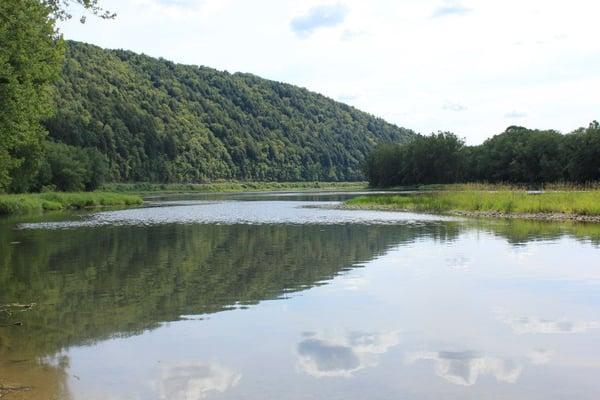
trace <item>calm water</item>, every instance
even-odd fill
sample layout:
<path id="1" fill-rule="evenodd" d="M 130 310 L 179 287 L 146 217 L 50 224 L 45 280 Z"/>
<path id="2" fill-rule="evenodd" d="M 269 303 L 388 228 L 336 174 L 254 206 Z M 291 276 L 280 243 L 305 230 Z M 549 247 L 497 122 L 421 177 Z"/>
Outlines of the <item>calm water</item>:
<path id="1" fill-rule="evenodd" d="M 150 207 L 88 214 L 0 220 L 0 303 L 37 303 L 30 311 L 0 311 L 0 385 L 28 386 L 31 390 L 6 394 L 7 399 L 407 399 L 600 399 L 600 225 L 562 225 L 530 222 L 482 221 L 405 213 L 337 210 L 328 208 L 345 195 L 264 195 L 217 196 L 194 199 L 154 199 Z"/>

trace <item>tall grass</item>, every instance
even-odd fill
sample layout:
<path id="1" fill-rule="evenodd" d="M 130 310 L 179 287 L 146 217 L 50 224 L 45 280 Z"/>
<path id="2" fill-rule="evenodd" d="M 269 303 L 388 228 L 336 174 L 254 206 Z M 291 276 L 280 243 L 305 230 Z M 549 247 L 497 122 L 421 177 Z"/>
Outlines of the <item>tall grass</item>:
<path id="1" fill-rule="evenodd" d="M 493 191 L 470 190 L 468 191 L 447 191 L 398 195 L 368 196 L 357 197 L 347 201 L 346 205 L 360 207 L 382 207 L 408 210 L 437 212 L 460 211 L 470 211 L 535 214 L 540 213 L 547 214 L 554 213 L 596 216 L 600 215 L 600 191 L 583 191 L 549 192 L 533 195 L 523 191 Z"/>
<path id="2" fill-rule="evenodd" d="M 56 192 L 51 192 L 47 193 L 21 194 L 0 195 L 0 215 L 25 213 L 71 209 L 77 209 L 108 206 L 125 206 L 142 204 L 142 200 L 140 196 L 125 194 L 100 192 L 62 193 Z"/>
<path id="3" fill-rule="evenodd" d="M 437 184 L 420 185 L 415 188 L 422 190 L 440 190 L 459 191 L 470 190 L 493 191 L 518 191 L 535 190 L 558 191 L 571 191 L 596 190 L 600 190 L 600 182 L 574 183 L 576 182 L 559 182 L 540 184 L 533 184 L 497 183 L 493 183 L 473 182 L 471 183 Z"/>

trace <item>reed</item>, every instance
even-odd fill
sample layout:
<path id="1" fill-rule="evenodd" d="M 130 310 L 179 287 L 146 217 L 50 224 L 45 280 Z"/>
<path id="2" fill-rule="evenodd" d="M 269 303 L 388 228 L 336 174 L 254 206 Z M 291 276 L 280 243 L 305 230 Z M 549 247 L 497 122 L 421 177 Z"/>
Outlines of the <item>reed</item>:
<path id="1" fill-rule="evenodd" d="M 52 192 L 45 193 L 15 194 L 4 194 L 0 195 L 0 215 L 18 214 L 69 209 L 78 209 L 98 207 L 139 205 L 143 202 L 142 198 L 136 195 L 118 193 L 100 192 L 76 192 L 72 193 Z"/>
<path id="2" fill-rule="evenodd" d="M 531 194 L 523 190 L 504 190 L 498 191 L 464 190 L 462 191 L 439 191 L 433 192 L 356 197 L 346 202 L 347 206 L 363 208 L 385 208 L 432 212 L 466 211 L 477 212 L 491 212 L 533 214 L 563 214 L 600 216 L 600 190 L 582 191 L 557 191 L 538 194 Z"/>

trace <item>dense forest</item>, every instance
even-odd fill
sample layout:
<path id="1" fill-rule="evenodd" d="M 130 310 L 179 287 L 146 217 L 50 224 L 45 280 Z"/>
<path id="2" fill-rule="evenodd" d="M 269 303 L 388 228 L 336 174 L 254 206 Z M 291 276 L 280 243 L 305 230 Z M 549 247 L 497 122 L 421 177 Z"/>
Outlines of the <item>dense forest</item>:
<path id="1" fill-rule="evenodd" d="M 414 133 L 353 108 L 302 88 L 241 73 L 232 74 L 205 67 L 182 65 L 122 50 L 105 50 L 92 45 L 63 40 L 55 25 L 57 20 L 67 18 L 65 3 L 54 0 L 8 0 L 0 2 L 0 192 L 19 192 L 49 190 L 93 190 L 103 182 L 160 182 L 197 183 L 229 179 L 263 181 L 349 181 L 363 179 L 361 167 L 367 154 L 379 143 L 403 141 Z M 112 14 L 99 9 L 96 3 L 77 0 L 79 4 L 99 16 L 110 18 Z"/>
<path id="2" fill-rule="evenodd" d="M 516 126 L 508 127 L 506 131 L 487 140 L 483 144 L 476 146 L 466 146 L 463 140 L 451 133 L 443 132 L 427 136 L 415 135 L 409 142 L 400 144 L 384 144 L 377 147 L 368 157 L 365 166 L 365 172 L 372 187 L 379 187 L 439 183 L 476 182 L 533 184 L 557 182 L 587 183 L 600 180 L 600 124 L 594 120 L 587 128 L 580 128 L 566 135 L 554 130 L 533 130 Z"/>
<path id="3" fill-rule="evenodd" d="M 309 180 L 348 181 L 362 179 L 361 163 L 376 143 L 405 140 L 411 133 L 345 105 L 298 87 L 259 78 L 249 74 L 231 74 L 208 68 L 182 65 L 125 51 L 104 50 L 95 46 L 67 41 L 66 59 L 61 76 L 56 85 L 57 113 L 45 123 L 51 139 L 62 146 L 52 151 L 68 151 L 63 145 L 96 150 L 106 157 L 108 181 L 200 182 L 217 179 L 300 181 Z"/>

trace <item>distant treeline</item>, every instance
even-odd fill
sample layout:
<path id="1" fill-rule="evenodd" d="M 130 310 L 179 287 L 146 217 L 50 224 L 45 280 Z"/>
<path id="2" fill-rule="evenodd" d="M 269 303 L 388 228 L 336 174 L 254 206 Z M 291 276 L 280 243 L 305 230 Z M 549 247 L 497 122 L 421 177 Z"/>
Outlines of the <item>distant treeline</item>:
<path id="1" fill-rule="evenodd" d="M 416 135 L 408 143 L 379 145 L 368 157 L 365 166 L 365 172 L 372 187 L 384 187 L 421 184 L 469 182 L 512 183 L 538 184 L 548 182 L 565 182 L 584 183 L 600 180 L 600 124 L 596 120 L 586 128 L 581 128 L 567 135 L 553 130 L 533 130 L 516 126 L 508 127 L 506 131 L 487 140 L 483 144 L 476 146 L 466 146 L 463 140 L 451 133 L 442 132 L 428 136 Z"/>

